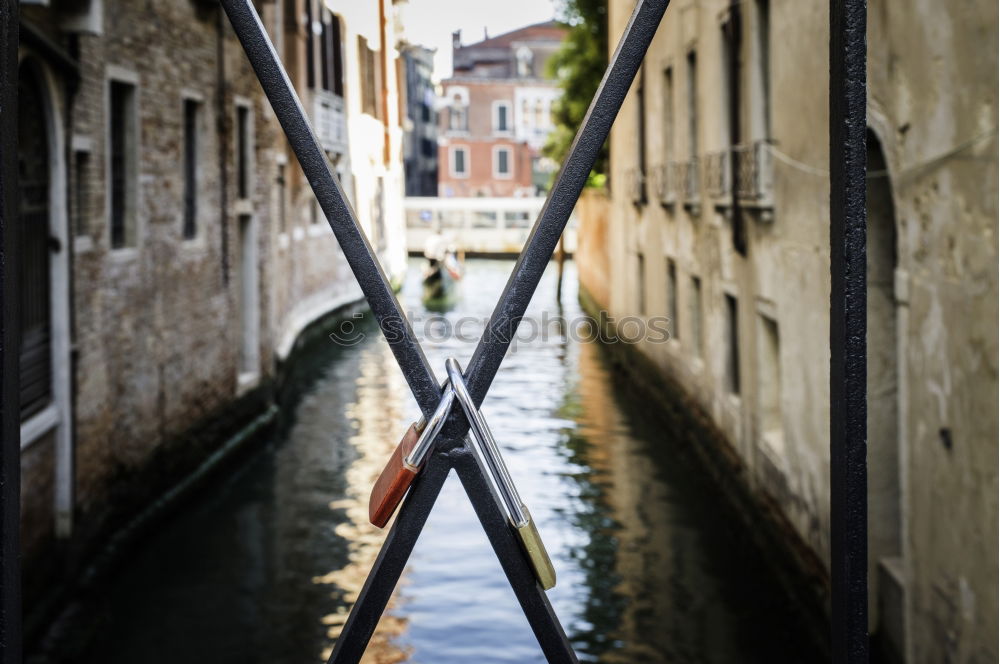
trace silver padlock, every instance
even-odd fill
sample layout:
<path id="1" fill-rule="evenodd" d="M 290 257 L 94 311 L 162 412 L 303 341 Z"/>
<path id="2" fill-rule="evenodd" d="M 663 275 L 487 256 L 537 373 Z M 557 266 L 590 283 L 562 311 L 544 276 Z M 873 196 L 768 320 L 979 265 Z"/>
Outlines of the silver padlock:
<path id="1" fill-rule="evenodd" d="M 478 443 L 488 469 L 492 475 L 506 509 L 508 516 L 531 563 L 539 582 L 545 591 L 555 586 L 556 580 L 555 571 L 540 536 L 527 508 L 521 500 L 494 438 L 483 416 L 475 405 L 465 383 L 461 368 L 455 358 L 449 358 L 446 363 L 450 384 L 469 421 L 471 430 Z"/>

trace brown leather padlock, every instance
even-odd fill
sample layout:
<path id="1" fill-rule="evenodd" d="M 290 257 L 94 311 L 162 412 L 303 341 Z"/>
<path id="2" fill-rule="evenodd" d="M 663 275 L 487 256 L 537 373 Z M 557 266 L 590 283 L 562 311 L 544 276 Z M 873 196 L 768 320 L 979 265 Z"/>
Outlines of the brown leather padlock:
<path id="1" fill-rule="evenodd" d="M 417 424 L 413 422 L 408 429 L 402 440 L 396 448 L 375 484 L 370 495 L 369 514 L 371 522 L 380 528 L 384 527 L 414 479 L 419 469 L 407 467 L 404 462 L 406 457 L 411 453 L 417 442 L 419 435 Z"/>
<path id="2" fill-rule="evenodd" d="M 380 528 L 384 527 L 399 504 L 421 468 L 425 459 L 451 408 L 455 397 L 453 390 L 446 384 L 444 393 L 437 408 L 429 420 L 411 424 L 400 443 L 396 448 L 373 487 L 370 497 L 369 508 L 370 522 Z"/>

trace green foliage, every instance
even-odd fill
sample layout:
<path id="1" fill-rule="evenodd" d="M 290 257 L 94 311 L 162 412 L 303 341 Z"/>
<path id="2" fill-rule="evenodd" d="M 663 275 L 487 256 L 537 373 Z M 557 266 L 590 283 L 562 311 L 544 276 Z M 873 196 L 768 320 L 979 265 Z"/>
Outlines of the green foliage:
<path id="1" fill-rule="evenodd" d="M 591 101 L 604 74 L 608 61 L 607 0 L 562 0 L 558 18 L 568 29 L 567 37 L 558 51 L 549 61 L 548 74 L 557 80 L 563 94 L 553 108 L 555 127 L 543 149 L 543 154 L 561 164 L 565 159 L 577 130 L 582 123 Z M 605 143 L 588 181 L 588 186 L 603 186 L 608 168 L 608 147 Z"/>

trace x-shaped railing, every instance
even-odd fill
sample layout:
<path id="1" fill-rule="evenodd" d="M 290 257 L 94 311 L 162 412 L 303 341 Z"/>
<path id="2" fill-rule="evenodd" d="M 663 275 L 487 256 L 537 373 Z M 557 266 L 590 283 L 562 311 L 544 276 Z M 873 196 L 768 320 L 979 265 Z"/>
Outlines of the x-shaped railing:
<path id="1" fill-rule="evenodd" d="M 475 458 L 462 443 L 470 425 L 457 407 L 439 436 L 435 452 L 413 484 L 330 657 L 330 663 L 359 662 L 387 604 L 451 467 L 456 470 L 546 657 L 552 662 L 577 662 L 576 655 L 495 499 L 492 487 Z M 476 407 L 481 405 L 561 235 L 670 0 L 639 0 L 582 124 L 464 375 Z M 441 385 L 427 361 L 413 331 L 324 154 L 293 87 L 250 0 L 220 0 L 225 9 L 298 160 L 424 415 L 430 417 L 441 398 Z"/>

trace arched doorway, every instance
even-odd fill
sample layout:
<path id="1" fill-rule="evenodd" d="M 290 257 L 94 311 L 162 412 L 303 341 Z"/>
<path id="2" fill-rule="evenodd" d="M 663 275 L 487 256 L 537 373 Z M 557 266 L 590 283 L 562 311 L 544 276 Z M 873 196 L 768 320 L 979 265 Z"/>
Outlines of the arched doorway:
<path id="1" fill-rule="evenodd" d="M 20 249 L 19 301 L 21 314 L 20 331 L 21 346 L 19 361 L 20 410 L 22 423 L 52 404 L 52 326 L 50 250 L 50 174 L 49 151 L 43 94 L 37 78 L 22 68 L 19 84 L 18 129 Z"/>
<path id="2" fill-rule="evenodd" d="M 23 490 L 44 496 L 22 494 L 23 519 L 51 519 L 55 536 L 68 536 L 71 530 L 73 474 L 71 407 L 69 276 L 66 179 L 60 85 L 41 60 L 29 55 L 23 58 L 18 73 L 19 265 L 18 297 L 20 309 L 19 398 L 20 402 Z"/>
<path id="3" fill-rule="evenodd" d="M 896 218 L 891 180 L 882 146 L 874 132 L 868 130 L 868 176 L 866 189 L 867 233 L 867 419 L 869 503 L 869 574 L 871 627 L 877 632 L 880 649 L 892 659 L 903 643 L 903 592 L 901 486 L 898 299 L 895 290 L 895 281 L 898 264 Z"/>

